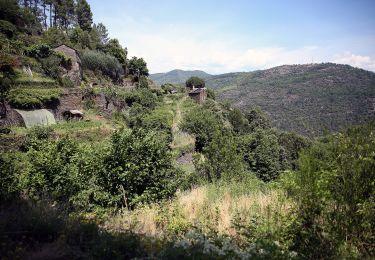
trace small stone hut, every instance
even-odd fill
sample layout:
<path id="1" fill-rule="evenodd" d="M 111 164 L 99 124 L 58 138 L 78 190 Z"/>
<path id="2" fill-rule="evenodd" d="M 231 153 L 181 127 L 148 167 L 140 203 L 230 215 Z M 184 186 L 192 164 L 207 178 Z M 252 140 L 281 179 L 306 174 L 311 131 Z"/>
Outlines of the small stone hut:
<path id="1" fill-rule="evenodd" d="M 189 97 L 193 99 L 193 100 L 199 104 L 205 103 L 204 102 L 207 98 L 207 89 L 205 88 L 195 88 L 194 86 L 191 88 L 187 88 L 188 93 Z"/>
<path id="2" fill-rule="evenodd" d="M 54 51 L 63 53 L 65 55 L 71 59 L 71 65 L 69 68 L 65 68 L 65 76 L 66 76 L 73 82 L 75 86 L 80 86 L 82 79 L 82 71 L 81 60 L 79 56 L 77 51 L 74 49 L 65 45 L 61 45 L 54 49 Z"/>

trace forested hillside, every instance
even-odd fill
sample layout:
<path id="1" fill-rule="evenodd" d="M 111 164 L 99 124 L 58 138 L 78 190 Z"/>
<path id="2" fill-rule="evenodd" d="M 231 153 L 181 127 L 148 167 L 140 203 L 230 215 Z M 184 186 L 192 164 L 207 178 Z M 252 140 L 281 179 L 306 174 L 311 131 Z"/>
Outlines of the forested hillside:
<path id="1" fill-rule="evenodd" d="M 335 131 L 349 126 L 366 122 L 375 115 L 375 73 L 351 67 L 347 65 L 341 65 L 328 63 L 326 64 L 294 65 L 287 65 L 274 68 L 268 70 L 245 73 L 226 74 L 212 77 L 207 80 L 207 85 L 215 89 L 220 93 L 219 98 L 223 100 L 230 100 L 235 106 L 245 110 L 258 106 L 268 114 L 274 127 L 307 135 L 316 136 L 322 134 L 324 130 Z"/>
<path id="2" fill-rule="evenodd" d="M 226 74 L 206 80 L 193 76 L 187 79 L 184 86 L 171 84 L 156 86 L 149 80 L 147 64 L 143 58 L 128 58 L 126 49 L 115 39 L 109 39 L 104 24 L 93 24 L 90 4 L 86 0 L 70 1 L 32 1 L 0 0 L 0 259 L 371 259 L 375 257 L 375 185 L 375 123 L 371 122 L 317 138 L 312 138 L 275 128 L 267 114 L 278 111 L 292 126 L 296 121 L 284 111 L 300 113 L 309 110 L 316 114 L 316 103 L 323 103 L 319 116 L 325 117 L 328 110 L 336 111 L 336 103 L 356 113 L 370 109 L 364 99 L 372 99 L 374 74 L 349 67 L 329 64 L 302 66 L 284 66 L 265 71 Z M 291 104 L 287 111 L 269 101 L 264 101 L 273 111 L 247 107 L 242 110 L 223 100 L 217 100 L 213 92 L 205 88 L 207 82 L 218 89 L 222 99 L 227 94 L 238 107 L 245 95 L 257 99 Z"/>
<path id="3" fill-rule="evenodd" d="M 165 84 L 167 83 L 178 84 L 185 83 L 186 80 L 193 76 L 199 77 L 205 79 L 211 76 L 211 75 L 205 72 L 197 70 L 192 71 L 176 70 L 172 70 L 172 71 L 165 73 L 161 73 L 151 74 L 150 77 L 153 81 L 159 85 Z"/>

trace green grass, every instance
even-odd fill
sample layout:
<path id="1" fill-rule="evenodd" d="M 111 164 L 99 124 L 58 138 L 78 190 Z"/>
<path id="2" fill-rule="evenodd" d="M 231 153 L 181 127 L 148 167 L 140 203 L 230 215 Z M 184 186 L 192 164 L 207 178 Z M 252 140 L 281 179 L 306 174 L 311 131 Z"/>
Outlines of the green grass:
<path id="1" fill-rule="evenodd" d="M 44 89 L 26 88 L 11 89 L 9 93 L 7 99 L 12 106 L 16 108 L 22 109 L 41 108 L 47 105 L 58 101 L 59 97 L 63 94 L 63 89 L 58 88 L 50 89 Z"/>

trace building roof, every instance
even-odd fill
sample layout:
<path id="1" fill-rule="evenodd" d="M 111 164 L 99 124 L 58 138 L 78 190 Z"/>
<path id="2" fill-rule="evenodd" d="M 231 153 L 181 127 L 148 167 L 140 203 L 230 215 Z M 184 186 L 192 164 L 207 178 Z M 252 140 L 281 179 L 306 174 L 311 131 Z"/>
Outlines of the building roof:
<path id="1" fill-rule="evenodd" d="M 83 115 L 83 112 L 82 112 L 78 110 L 69 110 L 70 113 L 74 115 Z"/>
<path id="2" fill-rule="evenodd" d="M 206 88 L 198 88 L 194 89 L 190 91 L 189 90 L 189 94 L 192 94 L 201 93 L 201 92 L 206 90 Z"/>

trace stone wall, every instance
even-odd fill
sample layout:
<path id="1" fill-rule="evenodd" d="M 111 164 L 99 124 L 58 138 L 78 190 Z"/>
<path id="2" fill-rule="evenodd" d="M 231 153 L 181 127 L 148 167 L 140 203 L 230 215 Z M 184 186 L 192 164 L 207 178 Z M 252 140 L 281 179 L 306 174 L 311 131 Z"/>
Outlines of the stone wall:
<path id="1" fill-rule="evenodd" d="M 59 99 L 59 104 L 53 109 L 53 113 L 55 117 L 55 119 L 60 121 L 64 119 L 63 114 L 65 111 L 74 110 L 82 110 L 83 108 L 83 94 L 81 90 L 76 88 L 74 89 L 65 89 L 63 94 Z"/>

